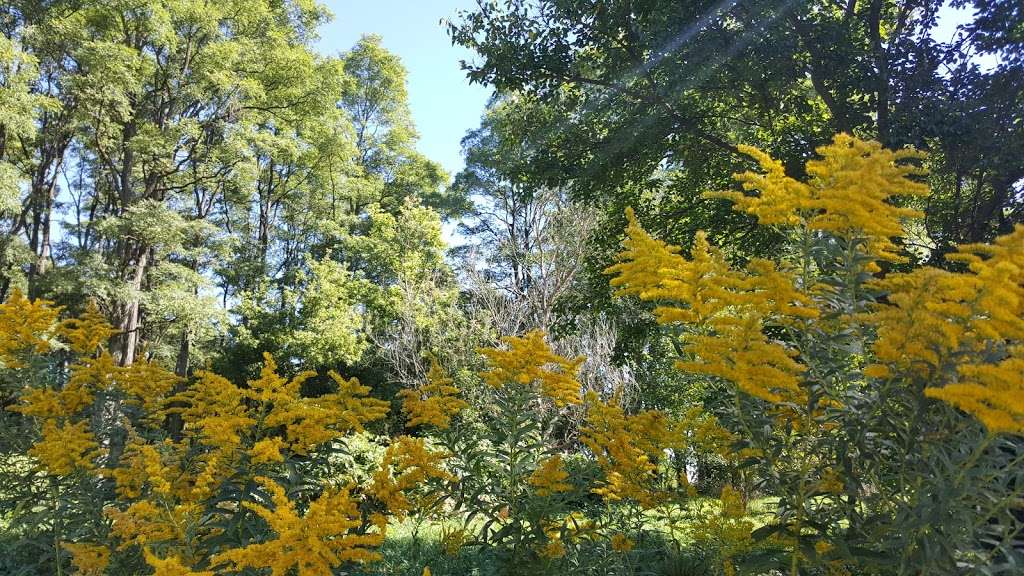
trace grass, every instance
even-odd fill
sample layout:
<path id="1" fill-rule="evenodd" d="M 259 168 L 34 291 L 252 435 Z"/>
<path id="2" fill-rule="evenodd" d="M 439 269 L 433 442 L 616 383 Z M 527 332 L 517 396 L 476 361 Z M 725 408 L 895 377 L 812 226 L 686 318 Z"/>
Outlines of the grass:
<path id="1" fill-rule="evenodd" d="M 383 559 L 352 574 L 356 576 L 422 576 L 424 567 L 429 567 L 433 576 L 484 576 L 512 574 L 538 574 L 539 567 L 524 567 L 508 566 L 494 549 L 481 546 L 465 546 L 453 555 L 447 554 L 440 543 L 446 529 L 457 529 L 462 525 L 455 519 L 446 522 L 406 520 L 389 525 L 388 535 L 381 549 Z M 713 562 L 708 561 L 687 535 L 685 525 L 676 534 L 681 550 L 675 551 L 676 546 L 670 541 L 667 524 L 652 515 L 644 527 L 648 532 L 642 549 L 635 550 L 626 557 L 609 551 L 605 543 L 592 543 L 579 551 L 580 563 L 592 567 L 589 571 L 580 566 L 574 569 L 568 561 L 561 562 L 565 567 L 550 573 L 575 576 L 579 574 L 609 575 L 713 576 L 719 573 Z M 759 499 L 750 503 L 751 519 L 758 526 L 765 522 L 774 506 L 774 499 Z M 714 511 L 718 506 L 718 499 L 699 498 L 689 504 L 685 513 L 692 514 Z"/>
<path id="2" fill-rule="evenodd" d="M 387 537 L 381 549 L 383 560 L 366 567 L 365 571 L 352 573 L 357 575 L 422 576 L 424 567 L 428 567 L 435 576 L 455 575 L 480 576 L 497 575 L 500 562 L 491 552 L 477 547 L 464 547 L 454 555 L 449 555 L 442 549 L 441 539 L 445 524 L 437 522 L 423 522 L 409 519 L 399 522 L 394 522 L 389 527 Z"/>

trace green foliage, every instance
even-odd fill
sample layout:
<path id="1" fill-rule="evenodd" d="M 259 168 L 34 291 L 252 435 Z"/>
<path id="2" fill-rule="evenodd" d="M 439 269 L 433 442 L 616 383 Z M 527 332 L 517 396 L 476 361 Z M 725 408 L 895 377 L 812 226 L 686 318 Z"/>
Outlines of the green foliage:
<path id="1" fill-rule="evenodd" d="M 200 573 L 286 574 L 302 556 L 274 535 L 300 523 L 308 558 L 328 558 L 348 541 L 330 530 L 348 522 L 365 543 L 349 560 L 374 558 L 386 509 L 400 516 L 377 564 L 331 562 L 317 573 L 390 574 L 640 574 L 804 575 L 1015 574 L 1022 562 L 1020 356 L 1020 235 L 1024 93 L 1020 11 L 1015 0 L 953 1 L 974 15 L 952 40 L 933 38 L 942 1 L 730 2 L 506 0 L 481 2 L 446 25 L 453 41 L 478 53 L 467 77 L 497 90 L 479 127 L 464 138 L 466 168 L 453 179 L 418 149 L 404 67 L 378 36 L 365 36 L 340 56 L 321 56 L 313 47 L 328 10 L 311 0 L 45 2 L 12 0 L 0 8 L 0 302 L 0 573 L 28 574 L 72 571 L 70 541 L 112 554 L 108 574 L 171 573 L 171 551 Z M 930 189 L 899 200 L 878 180 L 913 153 L 897 153 L 874 173 L 834 172 L 804 162 L 837 132 L 923 150 Z M 669 279 L 619 299 L 604 273 L 622 244 L 626 206 L 635 207 L 656 253 L 634 275 Z M 807 226 L 763 225 L 733 208 L 766 181 L 787 188 L 765 204 Z M 737 142 L 767 149 L 793 179 L 744 174 L 744 192 L 704 194 L 734 187 L 729 175 L 747 168 Z M 891 247 L 907 257 L 874 263 L 883 238 L 860 233 L 914 207 L 925 212 Z M 416 415 L 418 437 L 396 436 L 406 423 L 383 409 L 398 400 Z M 553 351 L 537 332 L 479 355 L 477 348 L 534 327 L 550 331 Z M 441 226 L 457 217 L 463 247 L 447 254 Z M 144 547 L 126 538 L 139 526 L 168 530 Z M 836 196 L 795 200 L 783 193 L 834 187 Z M 706 318 L 677 303 L 708 297 Z M 159 502 L 149 518 L 129 518 L 132 506 Z M 858 145 L 845 150 L 854 163 L 877 157 Z M 653 239 L 696 248 L 684 258 Z M 358 374 L 377 396 L 340 376 Z M 807 305 L 813 317 L 775 313 Z M 997 57 L 994 66 L 979 66 L 978 52 Z M 667 310 L 691 321 L 665 323 Z M 278 377 L 264 354 L 281 360 Z"/>

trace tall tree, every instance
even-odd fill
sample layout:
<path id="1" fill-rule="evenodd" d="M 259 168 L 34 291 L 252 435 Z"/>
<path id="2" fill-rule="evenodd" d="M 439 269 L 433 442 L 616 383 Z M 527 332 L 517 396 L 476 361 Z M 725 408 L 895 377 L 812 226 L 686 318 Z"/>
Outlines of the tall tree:
<path id="1" fill-rule="evenodd" d="M 532 162 L 537 152 L 518 133 L 527 122 L 540 120 L 523 113 L 529 108 L 518 105 L 514 100 L 493 102 L 480 128 L 469 133 L 463 141 L 467 167 L 456 177 L 453 187 L 473 201 L 473 208 L 460 224 L 460 232 L 470 242 L 459 249 L 464 259 L 463 271 L 476 305 L 485 307 L 498 334 L 504 336 L 514 335 L 533 329 L 551 330 L 557 322 L 556 310 L 561 298 L 570 291 L 587 255 L 596 216 L 595 212 L 571 201 L 563 189 L 547 187 L 532 175 Z"/>
<path id="2" fill-rule="evenodd" d="M 796 176 L 812 150 L 840 130 L 873 137 L 892 147 L 911 143 L 951 160 L 934 164 L 937 182 L 951 174 L 970 175 L 970 185 L 952 185 L 962 200 L 928 206 L 937 254 L 956 242 L 986 239 L 1021 216 L 1017 183 L 1022 162 L 1001 152 L 1019 147 L 1019 58 L 1008 58 L 996 73 L 982 72 L 968 65 L 973 51 L 1013 51 L 1016 13 L 1010 0 L 979 2 L 970 34 L 954 44 L 938 44 L 931 37 L 942 2 L 928 0 L 695 2 L 611 0 L 580 2 L 507 0 L 481 2 L 448 27 L 454 41 L 478 52 L 480 61 L 464 64 L 471 80 L 533 96 L 552 109 L 557 118 L 531 135 L 558 169 L 544 171 L 560 183 L 571 183 L 578 197 L 613 201 L 614 211 L 638 198 L 624 191 L 661 171 L 669 175 L 669 191 L 656 210 L 680 217 L 690 233 L 698 227 L 721 229 L 731 236 L 756 234 L 728 217 L 721 203 L 696 199 L 699 192 L 729 185 L 723 178 L 741 166 L 732 146 L 743 141 L 772 151 Z M 768 250 L 772 242 L 753 243 L 756 250 Z M 947 223 L 970 219 L 968 226 Z"/>
<path id="3" fill-rule="evenodd" d="M 349 115 L 355 132 L 359 163 L 367 178 L 367 190 L 356 202 L 355 211 L 372 202 L 387 210 L 397 210 L 406 197 L 416 196 L 446 215 L 453 215 L 465 207 L 461 199 L 450 195 L 451 189 L 446 186 L 448 177 L 440 166 L 414 149 L 418 136 L 411 118 L 406 85 L 406 71 L 397 57 L 383 48 L 381 36 L 366 35 L 343 56 L 345 72 L 355 81 L 341 99 L 340 106 Z"/>
<path id="4" fill-rule="evenodd" d="M 262 351 L 280 352 L 319 367 L 360 362 L 371 323 L 383 326 L 396 310 L 398 285 L 425 286 L 423 278 L 438 277 L 436 289 L 419 290 L 418 298 L 453 304 L 451 277 L 443 260 L 438 210 L 453 216 L 464 204 L 448 187 L 445 171 L 414 149 L 417 137 L 409 112 L 404 67 L 375 37 L 367 37 L 342 56 L 323 57 L 311 49 L 317 27 L 329 17 L 323 6 L 307 1 L 231 0 L 213 5 L 203 1 L 121 0 L 99 3 L 14 1 L 0 8 L 0 270 L 4 296 L 11 285 L 76 309 L 92 298 L 121 331 L 114 352 L 120 364 L 131 365 L 143 351 L 186 376 L 194 366 L 215 358 L 214 345 L 229 336 L 226 357 L 239 360 L 237 375 L 259 362 Z"/>

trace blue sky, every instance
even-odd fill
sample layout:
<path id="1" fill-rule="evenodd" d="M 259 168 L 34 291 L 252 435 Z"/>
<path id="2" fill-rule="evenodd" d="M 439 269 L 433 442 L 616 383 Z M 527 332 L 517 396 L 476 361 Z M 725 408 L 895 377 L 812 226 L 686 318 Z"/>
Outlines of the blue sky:
<path id="1" fill-rule="evenodd" d="M 477 127 L 491 91 L 479 85 L 470 85 L 459 65 L 459 59 L 472 59 L 472 52 L 453 46 L 440 22 L 442 18 L 454 19 L 457 10 L 475 7 L 475 0 L 328 0 L 323 1 L 334 14 L 334 20 L 321 28 L 318 49 L 325 54 L 335 54 L 349 49 L 365 34 L 380 34 L 385 48 L 399 56 L 408 71 L 408 94 L 414 121 L 421 137 L 417 148 L 431 159 L 441 163 L 452 176 L 463 167 L 460 142 L 467 131 Z"/>

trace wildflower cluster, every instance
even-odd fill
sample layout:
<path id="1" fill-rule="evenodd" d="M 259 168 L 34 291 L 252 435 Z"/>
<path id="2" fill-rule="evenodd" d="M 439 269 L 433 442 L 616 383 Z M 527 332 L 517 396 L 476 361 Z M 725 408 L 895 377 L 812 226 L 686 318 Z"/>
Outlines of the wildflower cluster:
<path id="1" fill-rule="evenodd" d="M 432 364 L 427 376 L 427 383 L 417 390 L 406 389 L 399 392 L 399 397 L 403 399 L 403 410 L 409 417 L 407 424 L 409 428 L 425 425 L 433 426 L 439 429 L 445 429 L 449 427 L 452 418 L 469 405 L 458 397 L 459 390 L 435 360 Z"/>
<path id="2" fill-rule="evenodd" d="M 430 449 L 424 439 L 403 436 L 398 438 L 388 447 L 378 470 L 374 475 L 370 489 L 370 494 L 383 503 L 389 512 L 401 517 L 414 510 L 428 509 L 438 501 L 424 490 L 419 490 L 420 499 L 414 502 L 412 493 L 426 482 L 432 480 L 457 481 L 455 477 L 442 466 L 448 455 L 443 452 Z"/>
<path id="3" fill-rule="evenodd" d="M 747 504 L 743 495 L 731 485 L 725 485 L 721 491 L 719 505 L 716 510 L 704 510 L 692 527 L 692 535 L 695 541 L 702 544 L 712 544 L 717 548 L 723 573 L 728 576 L 736 576 L 735 558 L 751 551 L 756 546 L 752 533 L 754 526 L 748 516 Z"/>
<path id="4" fill-rule="evenodd" d="M 110 549 L 106 546 L 94 544 L 80 543 L 64 543 L 62 547 L 72 555 L 72 563 L 79 575 L 84 576 L 103 576 L 110 561 Z"/>
<path id="5" fill-rule="evenodd" d="M 864 318 L 878 330 L 878 337 L 873 346 L 876 362 L 866 368 L 866 374 L 884 379 L 908 375 L 929 383 L 923 392 L 926 396 L 944 401 L 978 418 L 991 433 L 1024 434 L 1024 273 L 1024 226 L 1019 226 L 1011 234 L 998 238 L 992 245 L 964 245 L 947 258 L 967 264 L 968 270 L 960 273 L 923 267 L 908 273 L 893 274 L 875 283 L 877 289 L 887 294 L 888 304 L 878 306 Z"/>
<path id="6" fill-rule="evenodd" d="M 0 325 L 3 329 L 0 333 L 0 362 L 7 368 L 17 368 L 22 366 L 21 356 L 27 353 L 41 354 L 50 351 L 52 334 L 57 326 L 59 309 L 52 307 L 49 302 L 38 300 L 31 302 L 19 290 L 14 290 L 6 302 L 0 304 Z"/>
<path id="7" fill-rule="evenodd" d="M 787 176 L 780 162 L 753 147 L 739 146 L 740 151 L 756 159 L 764 173 L 745 172 L 735 176 L 746 191 L 758 191 L 758 196 L 748 196 L 740 192 L 714 192 L 705 196 L 729 199 L 738 210 L 757 217 L 763 225 L 804 226 L 811 230 L 819 230 L 844 238 L 864 237 L 868 239 L 868 253 L 876 258 L 893 261 L 903 261 L 898 248 L 890 239 L 904 235 L 902 219 L 922 217 L 921 211 L 892 205 L 891 199 L 900 196 L 923 196 L 928 194 L 927 186 L 910 178 L 924 173 L 919 169 L 902 161 L 923 158 L 923 154 L 909 148 L 896 151 L 887 150 L 877 142 L 860 140 L 847 134 L 838 134 L 830 144 L 817 148 L 820 159 L 811 160 L 806 165 L 809 181 L 804 183 Z"/>
<path id="8" fill-rule="evenodd" d="M 1024 226 L 988 244 L 965 245 L 946 257 L 963 271 L 923 267 L 882 275 L 875 261 L 910 262 L 897 246 L 906 220 L 921 213 L 895 204 L 905 198 L 926 195 L 928 188 L 913 178 L 923 172 L 905 162 L 922 157 L 914 150 L 889 151 L 876 144 L 840 134 L 805 166 L 810 179 L 803 183 L 786 175 L 780 162 L 753 148 L 740 148 L 757 160 L 763 171 L 736 175 L 746 192 L 720 192 L 707 195 L 728 200 L 762 224 L 791 230 L 794 246 L 776 261 L 756 259 L 736 268 L 698 232 L 689 254 L 649 235 L 629 210 L 624 249 L 608 272 L 619 293 L 653 303 L 657 322 L 674 325 L 682 340 L 682 355 L 675 367 L 690 374 L 711 376 L 736 398 L 721 409 L 736 449 L 732 458 L 757 463 L 756 474 L 780 502 L 771 530 L 775 542 L 790 548 L 792 574 L 808 563 L 838 574 L 860 561 L 843 538 L 868 532 L 861 509 L 872 509 L 873 523 L 889 517 L 896 532 L 904 532 L 916 506 L 940 506 L 930 496 L 942 492 L 944 506 L 965 517 L 976 516 L 977 527 L 991 522 L 995 510 L 1003 510 L 1005 538 L 1012 539 L 1020 525 L 1000 502 L 1009 502 L 1006 488 L 994 488 L 983 497 L 965 489 L 962 480 L 977 469 L 999 471 L 1020 461 L 1013 449 L 989 450 L 997 435 L 1024 435 Z M 592 403 L 584 438 L 609 478 L 602 494 L 651 498 L 641 480 L 655 469 L 650 461 L 661 444 L 649 443 L 617 412 Z M 928 519 L 904 540 L 873 541 L 877 549 L 897 549 L 904 565 L 954 566 L 965 556 L 928 556 L 919 552 L 953 540 L 975 550 L 981 537 L 976 532 L 942 532 Z M 740 513 L 729 512 L 738 495 L 731 488 L 722 493 L 723 513 L 698 526 L 697 540 L 716 540 L 725 571 L 734 570 L 730 559 L 751 549 L 750 528 Z M 974 446 L 965 414 L 979 421 L 987 437 Z M 913 470 L 953 470 L 948 478 L 931 473 L 907 474 Z M 944 410 L 929 398 L 960 410 Z M 913 422 L 911 429 L 901 429 L 897 422 Z"/>
<path id="9" fill-rule="evenodd" d="M 556 493 L 565 492 L 571 490 L 572 486 L 566 482 L 569 476 L 564 467 L 561 456 L 557 454 L 544 459 L 534 471 L 529 478 L 529 484 L 536 489 L 536 493 L 540 496 L 548 496 Z"/>
<path id="10" fill-rule="evenodd" d="M 575 376 L 584 359 L 578 358 L 570 360 L 554 353 L 544 340 L 544 334 L 539 331 L 532 331 L 521 337 L 511 337 L 503 339 L 508 349 L 490 348 L 481 351 L 490 363 L 490 368 L 481 375 L 484 381 L 496 387 L 512 383 L 520 385 L 538 385 L 546 397 L 559 407 L 580 403 L 580 386 Z"/>
<path id="11" fill-rule="evenodd" d="M 37 472 L 50 480 L 55 495 L 83 502 L 109 497 L 109 492 L 98 492 L 103 477 L 112 482 L 114 496 L 94 511 L 93 522 L 51 539 L 56 545 L 55 563 L 71 562 L 79 574 L 98 576 L 114 566 L 135 566 L 131 572 L 171 576 L 200 576 L 267 570 L 274 575 L 327 576 L 343 564 L 373 562 L 384 536 L 388 512 L 359 506 L 365 497 L 357 487 L 321 487 L 313 500 L 294 490 L 285 466 L 316 467 L 323 447 L 386 416 L 389 403 L 370 397 L 368 387 L 330 372 L 335 391 L 315 397 L 304 397 L 301 385 L 315 374 L 281 375 L 272 357 L 266 356 L 258 377 L 241 387 L 211 372 L 199 372 L 191 382 L 147 361 L 121 366 L 105 346 L 114 331 L 92 305 L 79 318 L 58 322 L 59 310 L 44 302 L 30 302 L 17 293 L 0 306 L 0 319 L 4 324 L 1 360 L 6 370 L 21 369 L 36 356 L 58 350 L 72 358 L 66 379 L 27 386 L 11 409 L 36 426 L 38 434 L 28 452 Z M 405 479 L 391 497 L 402 498 L 401 490 L 413 488 L 418 482 L 411 468 L 424 465 L 421 454 L 404 452 L 404 441 L 394 451 Z M 307 479 L 302 481 L 303 492 L 313 489 Z"/>
<path id="12" fill-rule="evenodd" d="M 679 249 L 653 238 L 641 227 L 630 209 L 625 249 L 619 256 L 620 262 L 608 268 L 607 272 L 616 276 L 610 281 L 620 295 L 635 295 L 646 301 L 658 302 L 654 313 L 660 323 L 681 323 L 688 327 L 683 337 L 684 358 L 676 366 L 685 371 L 716 376 L 735 383 L 744 392 L 771 402 L 779 402 L 800 396 L 799 381 L 804 366 L 793 359 L 794 349 L 767 337 L 765 327 L 772 325 L 789 325 L 796 321 L 816 318 L 819 313 L 813 306 L 808 295 L 798 290 L 791 274 L 777 268 L 773 262 L 758 259 L 750 262 L 744 270 L 735 270 L 730 267 L 721 251 L 711 246 L 702 232 L 696 236 L 690 259 L 683 257 Z"/>
<path id="13" fill-rule="evenodd" d="M 348 489 L 326 490 L 310 504 L 304 515 L 300 516 L 280 485 L 268 478 L 260 477 L 256 480 L 269 492 L 274 509 L 250 501 L 242 504 L 265 520 L 275 537 L 267 541 L 254 543 L 215 555 L 211 560 L 212 565 L 226 567 L 234 571 L 270 568 L 272 576 L 286 576 L 294 570 L 299 574 L 311 576 L 332 576 L 335 567 L 347 562 L 372 562 L 381 556 L 374 550 L 383 542 L 386 526 L 386 518 L 378 514 L 370 519 L 375 530 L 371 532 L 358 532 L 364 522 L 359 513 L 357 502 Z"/>
<path id="14" fill-rule="evenodd" d="M 668 450 L 684 448 L 683 436 L 664 412 L 653 410 L 627 415 L 616 398 L 604 403 L 593 393 L 589 393 L 587 398 L 588 412 L 586 424 L 581 430 L 581 440 L 596 456 L 598 464 L 605 473 L 604 482 L 592 491 L 610 501 L 630 499 L 647 508 L 657 505 L 667 496 L 656 489 L 657 462 Z"/>
<path id="15" fill-rule="evenodd" d="M 402 436 L 387 449 L 382 466 L 374 477 L 370 492 L 394 513 L 434 514 L 442 501 L 447 505 L 445 516 L 466 518 L 460 529 L 446 529 L 441 544 L 451 554 L 470 543 L 496 547 L 515 566 L 570 566 L 581 547 L 604 541 L 611 553 L 626 556 L 636 547 L 635 532 L 651 509 L 676 505 L 690 496 L 693 487 L 679 485 L 676 473 L 664 465 L 671 451 L 699 453 L 709 449 L 719 453 L 733 438 L 697 407 L 676 418 L 659 409 L 628 413 L 619 393 L 603 401 L 594 391 L 583 396 L 575 374 L 583 358 L 569 360 L 553 352 L 537 330 L 519 338 L 506 338 L 504 347 L 481 350 L 488 364 L 478 375 L 484 385 L 471 396 L 478 403 L 467 413 L 456 395 L 460 392 L 436 363 L 422 388 L 401 392 L 409 426 L 430 424 L 431 442 Z M 597 468 L 583 477 L 573 477 L 564 446 L 558 446 L 556 433 L 583 416 L 578 438 L 596 459 Z M 590 493 L 600 496 L 606 506 L 583 513 Z M 619 510 L 623 504 L 632 511 L 627 519 Z M 578 410 L 549 409 L 578 406 Z"/>

